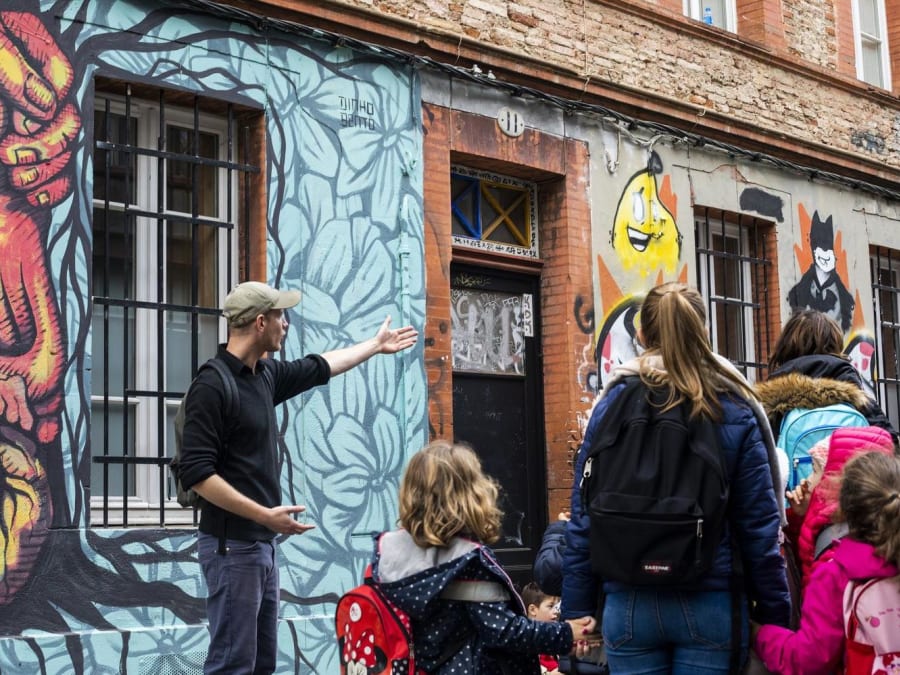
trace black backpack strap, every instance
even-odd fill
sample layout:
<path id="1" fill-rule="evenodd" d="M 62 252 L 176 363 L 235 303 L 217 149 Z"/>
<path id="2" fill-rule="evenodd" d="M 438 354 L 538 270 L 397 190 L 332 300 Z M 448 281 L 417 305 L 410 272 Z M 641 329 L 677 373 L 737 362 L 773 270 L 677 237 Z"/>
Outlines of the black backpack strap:
<path id="1" fill-rule="evenodd" d="M 227 363 L 215 356 L 202 365 L 201 369 L 209 367 L 217 372 L 223 385 L 222 391 L 225 405 L 224 409 L 226 424 L 235 425 L 238 419 L 240 410 L 238 389 L 234 375 Z M 227 552 L 226 542 L 227 536 L 227 516 L 223 516 L 222 523 L 222 528 L 219 534 L 218 554 L 224 556 Z M 222 455 L 219 459 L 219 467 L 223 466 L 228 450 L 228 439 L 230 432 L 226 429 L 222 450 Z"/>
<path id="2" fill-rule="evenodd" d="M 820 532 L 815 541 L 814 560 L 818 559 L 823 553 L 849 533 L 849 526 L 844 522 L 832 524 L 826 527 Z"/>
<path id="3" fill-rule="evenodd" d="M 225 362 L 218 358 L 211 358 L 200 368 L 210 367 L 218 373 L 223 384 L 223 393 L 225 401 L 225 409 L 226 419 L 234 420 L 239 413 L 237 384 L 234 375 L 229 366 Z"/>

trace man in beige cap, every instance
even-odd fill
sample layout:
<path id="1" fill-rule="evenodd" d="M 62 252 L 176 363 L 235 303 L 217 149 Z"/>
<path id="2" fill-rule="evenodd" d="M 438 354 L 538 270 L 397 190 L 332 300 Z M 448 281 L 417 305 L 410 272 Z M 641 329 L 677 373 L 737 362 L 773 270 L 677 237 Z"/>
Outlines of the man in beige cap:
<path id="1" fill-rule="evenodd" d="M 199 523 L 198 557 L 206 579 L 210 642 L 204 673 L 273 673 L 277 657 L 277 624 L 280 586 L 275 540 L 278 535 L 302 534 L 315 526 L 294 519 L 306 507 L 299 505 L 282 505 L 274 406 L 347 370 L 378 354 L 392 354 L 412 347 L 419 335 L 412 326 L 391 330 L 388 316 L 372 338 L 348 347 L 289 361 L 265 358 L 267 353 L 280 351 L 288 326 L 284 312 L 301 301 L 298 290 L 277 290 L 261 282 L 251 281 L 238 284 L 225 299 L 224 312 L 229 328 L 228 344 L 220 346 L 216 359 L 223 361 L 234 382 L 211 367 L 201 368 L 186 397 L 180 477 L 184 489 L 192 489 L 205 500 Z M 234 397 L 239 403 L 236 412 L 226 410 L 225 386 L 236 385 Z"/>

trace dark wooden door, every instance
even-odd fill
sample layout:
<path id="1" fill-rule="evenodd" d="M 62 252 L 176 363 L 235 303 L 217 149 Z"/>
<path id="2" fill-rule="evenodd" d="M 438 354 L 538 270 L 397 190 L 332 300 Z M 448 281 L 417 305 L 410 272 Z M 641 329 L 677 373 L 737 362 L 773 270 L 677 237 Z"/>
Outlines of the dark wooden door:
<path id="1" fill-rule="evenodd" d="M 464 266 L 453 266 L 451 286 L 453 361 L 453 420 L 456 440 L 470 444 L 480 456 L 485 471 L 497 480 L 501 487 L 500 507 L 505 513 L 502 539 L 493 546 L 501 562 L 518 585 L 531 580 L 531 567 L 542 537 L 546 516 L 546 484 L 543 430 L 542 384 L 539 341 L 540 330 L 537 316 L 539 281 L 537 277 Z"/>

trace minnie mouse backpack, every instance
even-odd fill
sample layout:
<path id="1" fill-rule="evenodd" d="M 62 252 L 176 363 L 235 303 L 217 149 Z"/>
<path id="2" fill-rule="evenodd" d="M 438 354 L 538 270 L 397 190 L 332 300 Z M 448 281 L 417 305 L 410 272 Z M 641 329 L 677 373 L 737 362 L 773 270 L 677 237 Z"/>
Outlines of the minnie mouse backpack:
<path id="1" fill-rule="evenodd" d="M 337 603 L 335 621 L 339 652 L 341 675 L 415 675 L 419 673 L 415 664 L 411 625 L 408 615 L 389 601 L 371 575 L 371 565 L 365 571 L 364 583 L 345 593 Z"/>
<path id="2" fill-rule="evenodd" d="M 845 675 L 894 675 L 900 672 L 900 581 L 895 577 L 874 579 L 858 583 L 852 582 L 847 585 L 844 594 L 845 658 Z"/>

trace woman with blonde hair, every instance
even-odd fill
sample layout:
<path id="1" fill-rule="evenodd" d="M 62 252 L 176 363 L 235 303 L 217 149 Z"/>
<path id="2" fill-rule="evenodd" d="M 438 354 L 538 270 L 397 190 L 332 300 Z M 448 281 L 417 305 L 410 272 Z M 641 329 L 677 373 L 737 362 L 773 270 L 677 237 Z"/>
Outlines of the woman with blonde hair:
<path id="1" fill-rule="evenodd" d="M 602 631 L 610 669 L 612 673 L 728 673 L 734 665 L 732 651 L 738 649 L 737 658 L 745 659 L 749 637 L 748 605 L 754 617 L 773 624 L 788 625 L 791 609 L 784 563 L 779 551 L 779 531 L 782 521 L 780 476 L 774 466 L 774 447 L 767 421 L 747 381 L 729 362 L 713 353 L 708 337 L 703 299 L 696 290 L 680 283 L 665 283 L 649 291 L 641 307 L 639 338 L 645 350 L 641 356 L 616 368 L 589 420 L 576 466 L 563 571 L 562 614 L 563 619 L 590 618 L 595 614 L 599 587 L 603 590 Z M 730 491 L 720 533 L 709 549 L 709 564 L 694 580 L 673 585 L 636 585 L 613 579 L 594 577 L 591 559 L 591 521 L 579 487 L 594 438 L 622 423 L 616 416 L 628 416 L 626 409 L 606 416 L 626 388 L 641 386 L 648 401 L 661 401 L 660 410 L 679 408 L 688 424 L 713 422 L 713 446 L 717 443 Z M 743 566 L 745 592 L 732 596 L 734 569 Z M 604 472 L 603 465 L 594 465 L 593 472 Z"/>
<path id="2" fill-rule="evenodd" d="M 497 506 L 497 484 L 483 473 L 477 454 L 465 445 L 437 439 L 412 457 L 401 480 L 399 496 L 399 529 L 378 535 L 371 574 L 390 601 L 410 615 L 418 667 L 429 673 L 457 673 L 492 675 L 498 673 L 539 674 L 539 653 L 569 653 L 580 642 L 585 650 L 592 638 L 585 633 L 588 621 L 544 622 L 527 618 L 520 596 L 488 547 L 500 537 L 502 513 Z"/>

